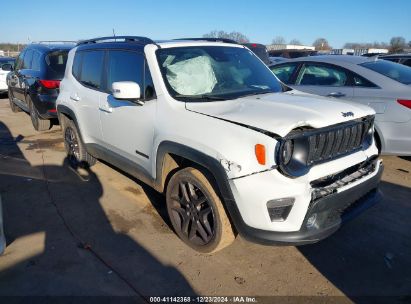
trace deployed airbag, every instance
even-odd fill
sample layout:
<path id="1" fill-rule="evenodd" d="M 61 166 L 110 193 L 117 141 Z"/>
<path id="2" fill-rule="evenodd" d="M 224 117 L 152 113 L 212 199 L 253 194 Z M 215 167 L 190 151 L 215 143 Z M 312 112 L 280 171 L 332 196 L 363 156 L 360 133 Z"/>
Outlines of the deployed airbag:
<path id="1" fill-rule="evenodd" d="M 179 94 L 186 95 L 198 95 L 211 93 L 217 82 L 210 58 L 206 56 L 200 56 L 193 58 L 177 62 L 178 63 L 167 65 L 167 79 L 172 88 Z"/>

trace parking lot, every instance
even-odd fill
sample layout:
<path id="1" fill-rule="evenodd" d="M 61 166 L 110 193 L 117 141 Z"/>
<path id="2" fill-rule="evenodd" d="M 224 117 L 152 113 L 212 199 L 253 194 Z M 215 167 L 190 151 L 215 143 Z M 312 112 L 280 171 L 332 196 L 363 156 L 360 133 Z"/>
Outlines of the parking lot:
<path id="1" fill-rule="evenodd" d="M 411 158 L 383 157 L 385 168 L 381 190 L 384 197 L 382 202 L 351 222 L 331 237 L 317 244 L 299 247 L 269 247 L 250 243 L 238 237 L 233 245 L 213 255 L 202 255 L 185 246 L 172 231 L 168 222 L 163 197 L 143 184 L 104 163 L 99 163 L 89 172 L 75 172 L 67 165 L 60 126 L 55 126 L 49 131 L 41 133 L 34 131 L 28 115 L 24 113 L 11 113 L 7 98 L 0 99 L 0 190 L 3 206 L 5 230 L 8 246 L 4 255 L 0 259 L 0 295 L 112 295 L 126 296 L 175 295 L 320 296 L 344 296 L 351 300 L 358 296 L 404 296 L 411 294 Z"/>

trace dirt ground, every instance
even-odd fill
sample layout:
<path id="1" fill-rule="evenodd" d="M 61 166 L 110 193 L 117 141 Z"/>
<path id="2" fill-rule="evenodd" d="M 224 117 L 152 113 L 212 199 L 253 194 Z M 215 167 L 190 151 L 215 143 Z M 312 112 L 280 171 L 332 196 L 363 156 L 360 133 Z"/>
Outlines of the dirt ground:
<path id="1" fill-rule="evenodd" d="M 7 98 L 0 100 L 0 193 L 3 203 L 5 230 L 8 245 L 4 255 L 0 257 L 0 296 L 26 295 L 127 296 L 215 295 L 274 296 L 337 296 L 347 302 L 356 301 L 356 296 L 398 296 L 405 301 L 411 301 L 411 158 L 384 157 L 385 170 L 381 187 L 384 197 L 382 202 L 349 223 L 328 239 L 316 244 L 299 247 L 271 247 L 249 243 L 238 236 L 233 245 L 213 255 L 202 255 L 185 246 L 170 229 L 163 197 L 146 186 L 103 163 L 98 163 L 88 175 L 81 177 L 67 166 L 60 127 L 56 126 L 44 133 L 34 132 L 28 115 L 24 113 L 11 113 Z"/>

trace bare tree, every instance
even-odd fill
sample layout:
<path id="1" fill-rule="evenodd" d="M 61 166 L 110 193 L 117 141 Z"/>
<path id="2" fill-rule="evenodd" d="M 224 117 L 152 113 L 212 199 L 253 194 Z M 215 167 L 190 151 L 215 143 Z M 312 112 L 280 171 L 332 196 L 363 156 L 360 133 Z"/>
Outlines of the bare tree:
<path id="1" fill-rule="evenodd" d="M 285 44 L 286 42 L 285 38 L 281 36 L 277 36 L 272 40 L 272 44 Z"/>
<path id="2" fill-rule="evenodd" d="M 294 45 L 302 45 L 301 41 L 297 39 L 293 39 L 291 40 L 290 40 L 289 44 Z"/>
<path id="3" fill-rule="evenodd" d="M 392 53 L 399 52 L 403 51 L 403 50 L 406 46 L 406 42 L 405 38 L 397 36 L 398 37 L 395 37 L 391 38 L 390 43 L 390 52 Z"/>
<path id="4" fill-rule="evenodd" d="M 343 48 L 352 49 L 371 48 L 388 48 L 388 44 L 385 42 L 378 42 L 376 41 L 372 43 L 365 42 L 367 43 L 349 42 L 345 43 L 343 47 Z"/>
<path id="5" fill-rule="evenodd" d="M 328 50 L 332 49 L 328 42 L 328 40 L 324 38 L 319 38 L 314 41 L 313 46 L 314 46 L 316 50 Z"/>
<path id="6" fill-rule="evenodd" d="M 222 38 L 231 39 L 240 43 L 245 43 L 249 42 L 249 38 L 245 35 L 239 32 L 234 31 L 229 33 L 221 30 L 219 31 L 215 30 L 203 35 L 204 38 Z"/>

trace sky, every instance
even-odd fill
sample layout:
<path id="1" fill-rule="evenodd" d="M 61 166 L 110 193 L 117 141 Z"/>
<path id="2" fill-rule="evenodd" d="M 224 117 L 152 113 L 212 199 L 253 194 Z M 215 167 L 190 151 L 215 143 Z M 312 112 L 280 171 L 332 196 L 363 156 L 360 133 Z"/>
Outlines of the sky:
<path id="1" fill-rule="evenodd" d="M 114 27 L 116 35 L 129 35 L 146 36 L 153 39 L 166 39 L 188 37 L 199 37 L 213 30 L 238 31 L 244 34 L 253 42 L 269 44 L 275 36 L 282 36 L 288 41 L 295 38 L 310 46 L 316 38 L 325 37 L 334 48 L 340 48 L 347 42 L 388 42 L 394 36 L 403 36 L 407 41 L 411 41 L 411 1 L 407 0 L 388 1 L 356 0 L 303 0 L 281 1 L 272 0 L 248 1 L 208 0 L 198 1 L 176 0 L 172 1 L 122 0 L 69 0 L 63 1 L 31 0 L 5 1 L 1 6 L 0 31 L 0 42 L 25 43 L 29 41 L 50 40 L 76 40 L 111 35 Z"/>

